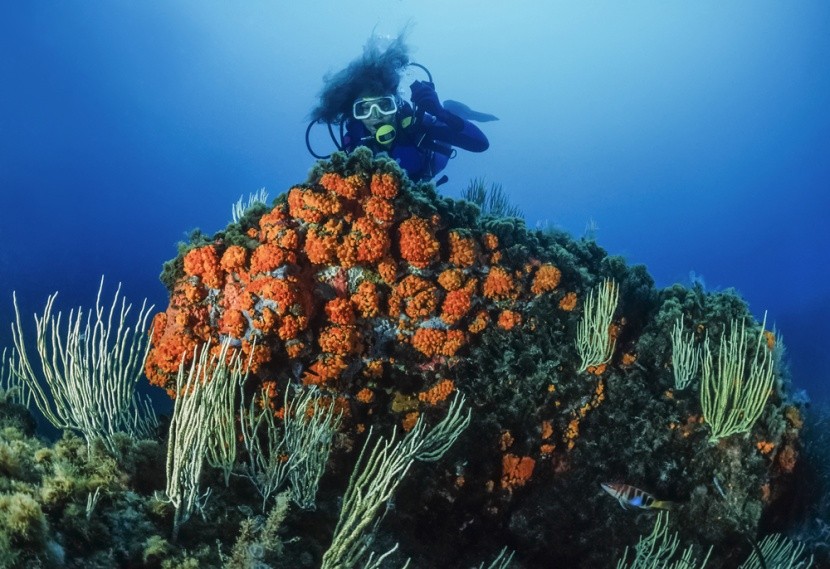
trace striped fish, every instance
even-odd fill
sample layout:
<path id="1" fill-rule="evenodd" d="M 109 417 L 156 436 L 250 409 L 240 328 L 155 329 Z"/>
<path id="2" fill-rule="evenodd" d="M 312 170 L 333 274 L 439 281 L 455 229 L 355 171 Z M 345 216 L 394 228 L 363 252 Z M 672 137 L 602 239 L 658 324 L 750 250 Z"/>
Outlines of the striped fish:
<path id="1" fill-rule="evenodd" d="M 642 490 L 627 484 L 617 483 L 601 483 L 602 489 L 617 500 L 624 509 L 636 508 L 643 509 L 669 509 L 673 504 L 668 501 L 658 500 L 652 495 Z"/>

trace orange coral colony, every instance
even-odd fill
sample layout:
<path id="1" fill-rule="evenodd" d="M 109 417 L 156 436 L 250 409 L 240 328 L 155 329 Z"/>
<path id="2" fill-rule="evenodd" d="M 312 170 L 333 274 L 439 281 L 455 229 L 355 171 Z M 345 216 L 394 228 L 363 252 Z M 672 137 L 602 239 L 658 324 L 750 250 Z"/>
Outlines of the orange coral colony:
<path id="1" fill-rule="evenodd" d="M 535 468 L 536 461 L 532 458 L 528 456 L 521 457 L 508 453 L 503 456 L 502 467 L 501 488 L 508 490 L 523 486 L 529 481 Z"/>
<path id="2" fill-rule="evenodd" d="M 199 344 L 225 341 L 251 359 L 251 373 L 264 373 L 258 382 L 295 372 L 304 383 L 320 385 L 365 406 L 385 404 L 386 399 L 373 396 L 402 355 L 436 372 L 423 374 L 406 392 L 420 409 L 441 403 L 455 388 L 450 371 L 454 360 L 462 356 L 471 336 L 484 331 L 491 320 L 506 332 L 522 325 L 526 302 L 559 286 L 561 273 L 554 265 L 536 262 L 525 271 L 505 264 L 497 235 L 468 227 L 451 228 L 439 214 L 418 209 L 404 185 L 409 183 L 396 167 L 378 160 L 372 166 L 324 164 L 308 183 L 293 187 L 230 244 L 220 239 L 193 247 L 184 254 L 166 312 L 154 316 L 152 346 L 145 368 L 152 383 L 169 388 L 181 361 L 189 364 Z M 519 485 L 529 462 L 511 468 L 509 486 Z M 392 346 L 379 351 L 379 336 Z M 409 417 L 417 416 L 416 408 L 409 408 Z"/>

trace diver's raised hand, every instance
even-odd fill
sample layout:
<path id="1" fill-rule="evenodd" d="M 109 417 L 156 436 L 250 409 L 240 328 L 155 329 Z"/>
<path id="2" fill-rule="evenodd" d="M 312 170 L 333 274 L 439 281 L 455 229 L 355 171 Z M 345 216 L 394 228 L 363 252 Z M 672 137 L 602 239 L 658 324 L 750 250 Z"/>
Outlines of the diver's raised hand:
<path id="1" fill-rule="evenodd" d="M 410 86 L 411 92 L 411 100 L 418 111 L 424 111 L 434 116 L 440 116 L 443 112 L 443 108 L 440 102 L 433 83 L 415 80 Z"/>

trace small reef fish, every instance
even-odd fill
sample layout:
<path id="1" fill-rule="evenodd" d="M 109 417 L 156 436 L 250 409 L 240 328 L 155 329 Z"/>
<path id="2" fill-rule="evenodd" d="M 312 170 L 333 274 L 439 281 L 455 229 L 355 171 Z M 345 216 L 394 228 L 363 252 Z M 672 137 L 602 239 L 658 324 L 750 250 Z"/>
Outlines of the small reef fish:
<path id="1" fill-rule="evenodd" d="M 673 502 L 658 500 L 652 495 L 631 485 L 619 483 L 601 483 L 602 489 L 617 500 L 624 509 L 636 508 L 643 509 L 670 509 Z"/>

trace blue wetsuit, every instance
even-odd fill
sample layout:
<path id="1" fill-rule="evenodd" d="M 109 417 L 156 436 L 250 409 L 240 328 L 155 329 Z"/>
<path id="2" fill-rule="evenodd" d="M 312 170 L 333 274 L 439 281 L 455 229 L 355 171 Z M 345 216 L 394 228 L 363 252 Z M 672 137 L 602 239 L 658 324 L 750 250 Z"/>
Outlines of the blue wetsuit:
<path id="1" fill-rule="evenodd" d="M 343 138 L 343 150 L 350 152 L 359 146 L 367 146 L 376 154 L 384 152 L 401 166 L 413 181 L 428 181 L 443 170 L 455 152 L 453 146 L 474 152 L 481 152 L 487 150 L 489 142 L 481 130 L 473 124 L 445 110 L 440 119 L 428 114 L 417 120 L 413 120 L 412 108 L 408 103 L 404 103 L 398 112 L 395 123 L 396 135 L 392 144 L 382 145 L 377 142 L 359 119 L 349 119 L 346 124 L 346 132 Z"/>

